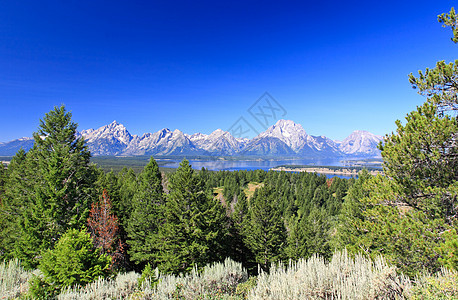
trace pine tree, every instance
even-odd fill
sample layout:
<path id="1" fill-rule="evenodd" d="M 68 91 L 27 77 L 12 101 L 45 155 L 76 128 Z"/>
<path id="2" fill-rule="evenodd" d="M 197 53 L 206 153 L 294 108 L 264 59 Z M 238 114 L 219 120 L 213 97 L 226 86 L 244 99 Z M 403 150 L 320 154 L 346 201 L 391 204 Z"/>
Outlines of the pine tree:
<path id="1" fill-rule="evenodd" d="M 369 197 L 369 190 L 366 190 L 364 183 L 373 177 L 368 171 L 364 169 L 358 173 L 358 177 L 348 190 L 348 192 L 342 205 L 342 208 L 338 217 L 337 231 L 331 242 L 338 249 L 342 249 L 348 246 L 355 245 L 357 244 L 355 240 L 358 236 L 362 234 L 360 228 L 356 226 L 356 223 L 364 219 L 363 214 L 365 207 L 361 201 L 365 198 Z"/>
<path id="2" fill-rule="evenodd" d="M 208 197 L 203 184 L 186 159 L 181 162 L 175 174 L 171 176 L 169 184 L 170 192 L 167 196 L 165 207 L 165 222 L 159 229 L 159 249 L 157 257 L 158 267 L 163 271 L 177 273 L 190 271 L 194 265 L 201 267 L 208 263 L 222 259 L 227 235 L 227 218 L 220 202 Z"/>
<path id="3" fill-rule="evenodd" d="M 18 220 L 22 215 L 25 209 L 28 205 L 28 195 L 30 191 L 27 184 L 26 175 L 27 170 L 25 166 L 26 155 L 25 151 L 21 148 L 12 159 L 5 173 L 5 182 L 0 200 L 0 257 L 7 260 L 14 258 L 14 250 L 15 244 L 18 238 L 19 226 Z"/>
<path id="4" fill-rule="evenodd" d="M 83 230 L 70 229 L 63 234 L 56 244 L 55 248 L 45 251 L 40 262 L 39 268 L 44 275 L 44 279 L 33 280 L 30 288 L 35 299 L 46 298 L 53 299 L 63 288 L 78 285 L 85 285 L 101 277 L 109 275 L 110 256 L 100 253 L 100 248 L 95 248 L 92 242 L 92 239 L 88 233 Z"/>
<path id="5" fill-rule="evenodd" d="M 277 208 L 278 202 L 277 196 L 270 186 L 266 186 L 256 190 L 254 195 L 250 200 L 249 212 L 250 216 L 249 226 L 250 230 L 245 230 L 246 240 L 246 244 L 254 254 L 256 262 L 260 264 L 263 269 L 268 270 L 269 264 L 280 260 L 283 256 L 283 250 L 286 240 L 286 230 L 280 213 Z"/>
<path id="6" fill-rule="evenodd" d="M 158 234 L 159 228 L 164 222 L 164 200 L 162 184 L 162 177 L 157 164 L 152 156 L 149 162 L 145 167 L 139 176 L 138 189 L 133 198 L 132 203 L 132 212 L 130 216 L 127 228 L 128 238 L 127 242 L 130 246 L 129 253 L 132 260 L 139 265 L 139 269 L 143 269 L 148 264 L 155 267 L 155 258 L 157 254 L 158 244 Z"/>
<path id="7" fill-rule="evenodd" d="M 384 144 L 380 146 L 384 160 L 383 167 L 385 175 L 393 180 L 399 194 L 396 199 L 392 199 L 391 202 L 399 202 L 424 212 L 431 217 L 436 217 L 440 216 L 446 218 L 449 223 L 458 215 L 455 188 L 458 175 L 458 148 L 455 144 L 455 136 L 458 131 L 458 123 L 456 118 L 438 114 L 437 107 L 430 103 L 426 103 L 406 116 L 407 123 L 404 127 L 398 120 L 396 134 L 386 136 Z"/>
<path id="8" fill-rule="evenodd" d="M 138 190 L 138 186 L 137 177 L 135 173 L 132 169 L 128 169 L 125 167 L 117 174 L 117 188 L 116 197 L 113 197 L 112 202 L 114 211 L 118 217 L 120 221 L 120 225 L 121 231 L 125 235 L 126 230 L 130 216 L 132 212 L 132 200 L 137 192 Z M 106 178 L 113 180 L 113 176 L 108 173 Z"/>
<path id="9" fill-rule="evenodd" d="M 328 258 L 332 255 L 329 242 L 330 238 L 330 229 L 329 216 L 323 208 L 313 207 L 307 214 L 302 213 L 295 217 L 291 217 L 287 241 L 288 243 L 286 250 L 285 249 L 288 258 L 296 260 L 300 258 L 308 258 L 313 255 L 317 254 L 323 257 Z"/>
<path id="10" fill-rule="evenodd" d="M 458 215 L 458 163 L 457 142 L 458 122 L 456 117 L 452 117 L 452 111 L 457 110 L 457 62 L 448 64 L 442 61 L 437 63 L 436 68 L 424 72 L 420 71 L 417 78 L 410 74 L 409 79 L 414 88 L 418 89 L 419 93 L 428 97 L 426 102 L 407 115 L 405 126 L 398 120 L 396 132 L 385 137 L 385 142 L 380 147 L 384 161 L 383 166 L 385 176 L 376 176 L 364 182 L 360 191 L 361 198 L 348 207 L 346 222 L 352 228 L 346 233 L 349 251 L 362 251 L 371 256 L 382 254 L 406 274 L 413 276 L 419 272 L 434 272 L 438 270 L 441 262 L 448 265 L 454 262 L 440 256 L 449 254 L 454 252 L 447 240 L 447 234 L 442 234 L 451 230 Z M 452 28 L 456 43 L 456 17 L 453 8 L 449 14 L 443 14 L 438 17 L 439 21 Z"/>
<path id="11" fill-rule="evenodd" d="M 231 221 L 231 225 L 229 229 L 230 233 L 230 257 L 236 261 L 241 262 L 245 268 L 247 268 L 250 273 L 256 272 L 257 267 L 253 254 L 250 249 L 246 246 L 245 242 L 246 238 L 245 233 L 248 233 L 251 229 L 249 224 L 249 220 L 248 201 L 245 193 L 241 190 L 239 194 L 235 197 L 236 201 L 234 207 L 234 211 L 230 217 Z"/>
<path id="12" fill-rule="evenodd" d="M 94 167 L 90 165 L 90 153 L 82 137 L 76 137 L 77 124 L 71 121 L 71 113 L 66 111 L 63 105 L 47 113 L 44 119 L 40 121 L 38 131 L 34 133 L 35 144 L 27 155 L 25 166 L 27 170 L 27 177 L 22 188 L 27 191 L 28 205 L 19 221 L 19 237 L 15 248 L 16 256 L 22 259 L 25 264 L 30 267 L 36 266 L 41 251 L 52 247 L 64 232 L 69 228 L 81 228 L 86 222 L 88 216 L 90 204 L 94 198 L 93 182 L 95 181 L 95 172 Z"/>

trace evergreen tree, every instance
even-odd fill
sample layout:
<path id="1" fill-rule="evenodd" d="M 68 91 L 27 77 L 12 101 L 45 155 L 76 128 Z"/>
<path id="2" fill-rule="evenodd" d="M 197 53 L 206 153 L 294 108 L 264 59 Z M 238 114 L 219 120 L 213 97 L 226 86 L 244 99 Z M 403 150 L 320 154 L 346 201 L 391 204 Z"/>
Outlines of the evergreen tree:
<path id="1" fill-rule="evenodd" d="M 121 231 L 125 234 L 128 223 L 132 209 L 132 200 L 137 192 L 138 190 L 138 186 L 137 177 L 135 173 L 132 169 L 127 169 L 125 166 L 117 176 L 117 188 L 116 197 L 112 198 L 113 209 L 115 213 L 119 218 L 120 222 Z M 113 176 L 108 173 L 107 178 L 113 180 Z"/>
<path id="2" fill-rule="evenodd" d="M 249 227 L 244 230 L 247 245 L 254 254 L 256 262 L 260 264 L 263 269 L 267 270 L 270 263 L 278 261 L 283 257 L 283 250 L 286 240 L 286 230 L 280 213 L 277 208 L 278 199 L 276 195 L 271 187 L 267 186 L 256 190 L 253 196 L 250 200 L 249 212 L 250 216 Z"/>
<path id="3" fill-rule="evenodd" d="M 436 272 L 439 268 L 438 255 L 434 250 L 442 240 L 441 233 L 447 229 L 456 215 L 456 207 L 455 200 L 458 194 L 457 184 L 453 177 L 457 170 L 452 161 L 443 154 L 441 145 L 448 143 L 451 131 L 456 130 L 456 121 L 448 116 L 437 114 L 436 107 L 427 102 L 406 117 L 407 121 L 405 126 L 398 122 L 398 133 L 385 137 L 385 144 L 381 147 L 384 160 L 385 177 L 379 176 L 361 180 L 361 187 L 357 182 L 350 191 L 349 196 L 357 198 L 344 205 L 344 211 L 346 215 L 340 228 L 343 232 L 339 234 L 351 252 L 363 252 L 373 257 L 382 254 L 406 274 L 412 276 L 421 271 Z"/>
<path id="4" fill-rule="evenodd" d="M 90 153 L 86 146 L 83 138 L 76 136 L 77 124 L 71 121 L 71 113 L 66 111 L 63 105 L 47 113 L 44 119 L 40 121 L 38 131 L 34 133 L 35 144 L 27 155 L 26 164 L 27 173 L 23 188 L 27 190 L 28 204 L 19 221 L 19 237 L 15 248 L 17 257 L 24 261 L 26 266 L 32 267 L 36 265 L 41 251 L 50 248 L 68 228 L 81 228 L 86 222 L 88 216 L 90 204 L 94 198 L 93 182 L 95 181 L 95 172 L 94 167 L 90 165 Z"/>
<path id="5" fill-rule="evenodd" d="M 285 251 L 289 259 L 290 258 L 296 260 L 300 258 L 308 258 L 314 254 L 318 254 L 323 257 L 329 258 L 332 255 L 329 241 L 330 239 L 330 229 L 329 216 L 324 209 L 313 207 L 308 214 L 301 214 L 296 217 L 292 217 L 290 223 L 289 232 L 287 240 L 288 244 Z"/>
<path id="6" fill-rule="evenodd" d="M 398 120 L 396 134 L 388 135 L 385 139 L 385 143 L 380 146 L 384 160 L 383 166 L 385 175 L 393 180 L 399 194 L 396 198 L 389 201 L 401 203 L 422 211 L 431 217 L 445 217 L 449 222 L 456 217 L 457 211 L 455 187 L 458 176 L 458 149 L 455 144 L 455 135 L 458 131 L 458 123 L 456 118 L 438 114 L 436 106 L 426 103 L 406 116 L 407 123 L 404 127 Z"/>
<path id="7" fill-rule="evenodd" d="M 99 276 L 105 276 L 109 275 L 110 256 L 100 253 L 100 248 L 95 248 L 92 242 L 92 239 L 88 233 L 83 230 L 69 229 L 58 241 L 54 249 L 45 251 L 39 267 L 45 278 L 33 281 L 31 288 L 34 298 L 41 298 L 44 296 L 51 298 L 59 293 L 63 288 L 78 285 L 84 285 L 98 279 Z"/>
<path id="8" fill-rule="evenodd" d="M 235 196 L 236 202 L 234 206 L 234 211 L 231 215 L 230 238 L 230 257 L 236 261 L 241 262 L 244 266 L 251 273 L 256 272 L 256 265 L 254 262 L 254 258 L 253 254 L 249 248 L 245 244 L 246 234 L 251 229 L 249 223 L 249 218 L 248 201 L 246 196 L 244 192 L 240 191 L 236 198 Z"/>
<path id="9" fill-rule="evenodd" d="M 159 228 L 159 237 L 157 261 L 159 268 L 163 271 L 177 273 L 190 271 L 194 265 L 201 267 L 208 263 L 222 259 L 222 255 L 225 247 L 227 232 L 227 220 L 224 209 L 220 203 L 216 200 L 209 198 L 205 191 L 203 183 L 195 173 L 187 160 L 183 160 L 176 172 L 171 176 L 169 184 L 170 192 L 167 196 L 165 207 L 165 223 Z"/>
<path id="10" fill-rule="evenodd" d="M 425 271 L 433 272 L 439 270 L 440 264 L 453 265 L 454 261 L 443 257 L 454 253 L 453 244 L 447 242 L 447 234 L 442 234 L 450 231 L 457 216 L 458 178 L 458 161 L 456 139 L 458 128 L 458 120 L 449 113 L 457 108 L 457 63 L 438 62 L 436 68 L 419 73 L 418 79 L 410 73 L 409 79 L 414 88 L 419 88 L 419 93 L 428 97 L 427 102 L 406 116 L 406 125 L 397 120 L 397 132 L 385 137 L 385 143 L 380 145 L 384 162 L 383 167 L 385 176 L 376 176 L 363 183 L 359 199 L 349 209 L 347 223 L 352 228 L 347 234 L 348 248 L 352 251 L 362 251 L 372 256 L 382 253 L 390 262 L 398 266 L 404 273 L 412 276 Z M 453 8 L 450 14 L 439 15 L 439 21 L 453 28 L 456 43 L 456 17 Z"/>
<path id="11" fill-rule="evenodd" d="M 163 214 L 163 208 L 164 204 L 162 182 L 162 177 L 157 164 L 152 156 L 149 162 L 144 168 L 141 174 L 139 175 L 138 190 L 135 194 L 132 201 L 132 212 L 130 216 L 127 228 L 128 238 L 127 242 L 130 246 L 129 253 L 132 260 L 139 265 L 139 269 L 143 269 L 148 264 L 155 267 L 155 256 L 157 255 L 158 243 L 158 232 L 159 228 L 164 221 Z"/>
<path id="12" fill-rule="evenodd" d="M 458 89 L 458 59 L 454 62 L 447 63 L 444 61 L 440 61 L 436 63 L 436 67 L 432 69 L 427 68 L 424 72 L 419 71 L 419 76 L 415 77 L 412 73 L 409 76 L 409 80 L 415 89 L 419 89 L 419 94 L 424 95 L 428 97 L 428 102 L 432 103 L 438 106 L 439 112 L 455 111 L 458 110 L 458 97 L 457 93 Z M 453 35 L 452 40 L 455 44 L 458 42 L 458 36 L 457 19 L 455 10 L 452 6 L 450 13 L 444 13 L 438 16 L 438 21 L 443 24 L 443 27 L 451 27 Z"/>
<path id="13" fill-rule="evenodd" d="M 25 167 L 26 155 L 25 151 L 21 148 L 12 159 L 5 173 L 5 182 L 0 200 L 0 258 L 8 260 L 14 258 L 14 250 L 15 244 L 18 238 L 19 226 L 18 222 L 28 204 L 28 195 L 31 191 L 28 185 L 26 174 L 27 169 Z"/>

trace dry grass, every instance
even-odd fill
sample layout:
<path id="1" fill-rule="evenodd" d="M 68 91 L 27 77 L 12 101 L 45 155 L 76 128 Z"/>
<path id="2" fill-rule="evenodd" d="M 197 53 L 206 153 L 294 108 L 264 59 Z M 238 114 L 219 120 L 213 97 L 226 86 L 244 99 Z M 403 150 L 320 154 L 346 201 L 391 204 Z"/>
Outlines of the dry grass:
<path id="1" fill-rule="evenodd" d="M 264 186 L 264 183 L 250 182 L 244 190 L 245 194 L 246 195 L 248 200 L 252 197 L 256 189 L 257 189 Z"/>

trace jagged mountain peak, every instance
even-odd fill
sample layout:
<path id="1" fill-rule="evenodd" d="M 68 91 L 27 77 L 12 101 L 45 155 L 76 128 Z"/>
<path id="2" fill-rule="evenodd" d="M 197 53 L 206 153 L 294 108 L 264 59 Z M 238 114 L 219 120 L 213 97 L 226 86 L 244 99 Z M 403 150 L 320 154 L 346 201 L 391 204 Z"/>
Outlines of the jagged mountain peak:
<path id="1" fill-rule="evenodd" d="M 331 157 L 348 156 L 360 157 L 365 156 L 381 156 L 377 146 L 383 138 L 363 130 L 357 130 L 352 133 L 342 142 L 334 141 L 324 136 L 309 136 L 301 125 L 291 120 L 279 120 L 252 140 L 236 138 L 226 131 L 218 129 L 209 134 L 195 133 L 191 135 L 185 134 L 178 129 L 172 131 L 167 127 L 153 133 L 146 133 L 140 136 L 130 134 L 124 125 L 115 120 L 113 122 L 97 129 L 84 130 L 77 135 L 84 137 L 92 154 L 96 155 L 235 155 L 239 154 L 246 155 L 286 156 L 304 157 L 321 156 Z M 33 138 L 26 138 L 6 143 L 0 143 L 0 153 L 13 153 L 18 150 L 21 145 L 30 148 L 33 144 Z"/>
<path id="2" fill-rule="evenodd" d="M 293 121 L 291 120 L 281 119 L 277 121 L 274 126 L 287 127 L 292 127 L 299 126 L 303 127 L 300 124 L 296 123 Z"/>
<path id="3" fill-rule="evenodd" d="M 355 130 L 346 138 L 340 143 L 339 148 L 343 153 L 353 155 L 359 154 L 361 155 L 365 155 L 380 156 L 380 151 L 377 147 L 383 139 L 383 137 L 371 133 L 367 131 L 361 130 Z"/>
<path id="4" fill-rule="evenodd" d="M 216 129 L 216 130 L 212 132 L 209 136 L 210 137 L 215 137 L 224 136 L 222 135 L 227 136 L 231 136 L 232 138 L 232 136 L 229 132 L 225 131 L 224 131 L 221 129 Z"/>
<path id="5" fill-rule="evenodd" d="M 355 130 L 342 142 L 344 142 L 347 140 L 364 139 L 381 141 L 384 138 L 381 136 L 379 136 L 371 133 L 371 132 L 363 130 Z"/>
<path id="6" fill-rule="evenodd" d="M 122 124 L 114 120 L 114 121 L 107 125 L 100 127 L 103 128 L 104 128 L 108 130 L 125 130 L 127 131 L 126 127 Z"/>
<path id="7" fill-rule="evenodd" d="M 305 144 L 307 139 L 307 133 L 300 124 L 298 124 L 291 120 L 283 120 L 283 119 L 276 122 L 276 124 L 271 126 L 265 131 L 259 135 L 254 139 L 261 138 L 272 137 L 280 140 L 290 147 L 292 150 L 297 151 L 302 148 Z"/>

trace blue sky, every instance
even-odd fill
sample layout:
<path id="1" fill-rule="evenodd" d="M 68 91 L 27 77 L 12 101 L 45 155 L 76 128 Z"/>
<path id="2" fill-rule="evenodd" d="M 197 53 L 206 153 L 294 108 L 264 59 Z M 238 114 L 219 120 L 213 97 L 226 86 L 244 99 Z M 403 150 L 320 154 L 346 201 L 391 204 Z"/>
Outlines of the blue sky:
<path id="1" fill-rule="evenodd" d="M 14 1 L 2 1 L 0 12 L 0 102 L 2 110 L 0 121 L 0 141 L 7 141 L 24 136 L 31 136 L 43 115 L 57 105 L 64 103 L 81 129 L 97 128 L 116 120 L 125 125 L 132 134 L 153 132 L 166 127 L 190 133 L 198 132 L 209 133 L 218 128 L 228 130 L 241 116 L 258 131 L 265 129 L 246 111 L 267 91 L 285 111 L 283 118 L 302 124 L 308 134 L 325 135 L 333 139 L 343 139 L 355 130 L 367 130 L 380 135 L 394 131 L 394 122 L 425 101 L 409 84 L 407 74 L 433 66 L 437 60 L 453 61 L 458 47 L 450 41 L 451 30 L 442 28 L 437 21 L 437 14 L 448 12 L 455 3 L 447 1 L 203 1 Z"/>

